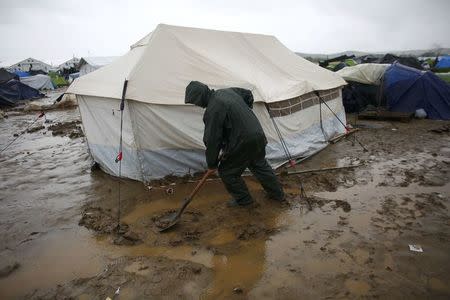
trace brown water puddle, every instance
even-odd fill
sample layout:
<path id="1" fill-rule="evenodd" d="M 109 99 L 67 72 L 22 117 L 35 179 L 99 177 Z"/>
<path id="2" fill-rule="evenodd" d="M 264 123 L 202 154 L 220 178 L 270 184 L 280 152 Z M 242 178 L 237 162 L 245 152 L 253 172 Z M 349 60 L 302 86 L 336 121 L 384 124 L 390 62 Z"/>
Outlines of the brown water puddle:
<path id="1" fill-rule="evenodd" d="M 92 276 L 101 271 L 104 266 L 107 262 L 105 255 L 109 252 L 107 248 L 98 243 L 86 229 L 82 228 L 72 228 L 55 232 L 28 243 L 33 243 L 33 246 L 22 250 L 18 250 L 13 254 L 2 252 L 2 260 L 7 262 L 12 255 L 16 261 L 20 261 L 20 267 L 14 272 L 7 277 L 0 280 L 0 299 L 10 299 L 21 298 L 35 289 L 41 289 L 52 288 L 57 284 L 61 284 L 74 278 L 79 278 Z"/>
<path id="2" fill-rule="evenodd" d="M 214 276 L 211 284 L 204 292 L 202 298 L 209 299 L 214 299 L 233 296 L 233 288 L 242 288 L 244 293 L 248 292 L 262 276 L 265 270 L 266 250 L 266 243 L 265 238 L 242 240 L 237 239 L 236 232 L 229 227 L 217 227 L 217 221 L 213 219 L 221 216 L 215 211 L 211 211 L 212 207 L 222 207 L 229 196 L 223 191 L 222 183 L 213 181 L 208 183 L 196 197 L 187 210 L 203 211 L 202 222 L 214 224 L 211 232 L 206 231 L 205 236 L 197 246 L 183 245 L 175 247 L 140 245 L 132 247 L 124 247 L 122 253 L 135 256 L 163 256 L 173 259 L 186 260 L 202 264 L 214 270 Z M 177 185 L 173 195 L 169 196 L 162 191 L 156 192 L 157 198 L 148 203 L 139 204 L 122 219 L 128 224 L 137 224 L 157 213 L 170 209 L 177 209 L 181 202 L 183 195 L 187 195 L 193 187 L 193 184 Z M 272 228 L 278 225 L 279 214 L 267 213 L 268 218 L 264 218 L 265 227 Z M 149 240 L 153 241 L 159 237 L 172 239 L 187 226 L 177 228 L 173 231 L 155 236 Z M 258 197 L 261 187 L 250 178 L 247 182 L 251 192 Z M 209 245 L 217 248 L 232 249 L 229 254 L 215 253 L 208 249 Z M 238 214 L 225 222 L 237 225 L 248 220 L 242 220 Z M 230 208 L 224 208 L 229 213 Z"/>

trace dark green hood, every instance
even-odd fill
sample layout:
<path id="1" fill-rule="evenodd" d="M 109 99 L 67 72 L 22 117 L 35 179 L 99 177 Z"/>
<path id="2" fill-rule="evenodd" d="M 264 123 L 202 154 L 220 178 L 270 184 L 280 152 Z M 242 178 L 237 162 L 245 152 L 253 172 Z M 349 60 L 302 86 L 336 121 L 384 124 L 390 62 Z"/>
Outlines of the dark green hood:
<path id="1" fill-rule="evenodd" d="M 200 107 L 205 108 L 209 105 L 208 104 L 211 94 L 214 90 L 210 90 L 208 86 L 200 82 L 196 81 L 191 81 L 187 87 L 186 86 L 185 97 L 185 103 L 188 103 L 193 104 Z"/>

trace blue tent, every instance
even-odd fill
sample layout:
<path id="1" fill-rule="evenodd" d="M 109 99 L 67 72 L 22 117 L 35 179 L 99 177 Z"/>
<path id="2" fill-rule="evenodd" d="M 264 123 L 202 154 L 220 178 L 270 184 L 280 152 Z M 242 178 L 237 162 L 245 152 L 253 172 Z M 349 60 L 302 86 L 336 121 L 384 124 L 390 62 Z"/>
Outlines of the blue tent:
<path id="1" fill-rule="evenodd" d="M 6 82 L 0 84 L 0 106 L 14 106 L 17 102 L 21 100 L 32 99 L 40 98 L 44 96 L 37 90 L 27 85 L 22 83 L 18 80 L 13 79 Z"/>
<path id="2" fill-rule="evenodd" d="M 392 111 L 403 112 L 414 112 L 418 109 L 423 108 L 427 113 L 429 119 L 437 119 L 450 120 L 450 85 L 431 72 L 426 72 L 405 66 L 398 63 L 394 63 L 385 71 L 383 84 L 384 94 L 386 98 L 388 109 Z"/>
<path id="3" fill-rule="evenodd" d="M 21 71 L 14 71 L 15 74 L 20 77 L 27 77 L 31 76 L 29 72 Z"/>
<path id="4" fill-rule="evenodd" d="M 443 56 L 438 59 L 438 62 L 435 67 L 437 69 L 443 69 L 450 68 L 450 56 Z"/>

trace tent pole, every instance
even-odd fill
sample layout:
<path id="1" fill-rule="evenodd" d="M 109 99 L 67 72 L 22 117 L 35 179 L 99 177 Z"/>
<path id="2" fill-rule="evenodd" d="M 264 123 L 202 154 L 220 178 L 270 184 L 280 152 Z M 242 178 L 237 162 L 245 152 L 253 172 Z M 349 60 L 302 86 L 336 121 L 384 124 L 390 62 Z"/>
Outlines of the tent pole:
<path id="1" fill-rule="evenodd" d="M 318 91 L 314 91 L 314 92 L 322 103 L 329 109 L 334 116 L 340 123 L 345 129 L 348 134 L 349 130 L 349 129 L 343 122 L 329 106 L 322 98 L 319 93 Z M 354 136 L 355 139 L 362 148 L 363 148 L 364 152 L 366 152 L 368 151 L 366 147 L 357 139 L 356 140 L 356 136 Z"/>
<path id="2" fill-rule="evenodd" d="M 120 104 L 120 136 L 119 149 L 118 154 L 115 160 L 116 163 L 119 163 L 119 167 L 118 174 L 119 178 L 118 187 L 118 205 L 117 224 L 117 228 L 118 232 L 120 231 L 120 227 L 121 207 L 121 177 L 122 161 L 123 155 L 122 151 L 123 139 L 123 115 L 125 104 L 125 99 L 128 81 L 129 80 L 125 79 L 123 87 L 121 103 Z"/>

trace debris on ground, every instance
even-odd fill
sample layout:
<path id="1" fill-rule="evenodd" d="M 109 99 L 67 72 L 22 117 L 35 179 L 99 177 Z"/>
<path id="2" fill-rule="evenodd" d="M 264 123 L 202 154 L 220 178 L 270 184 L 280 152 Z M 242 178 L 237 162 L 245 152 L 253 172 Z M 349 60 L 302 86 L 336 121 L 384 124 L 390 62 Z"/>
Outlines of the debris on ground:
<path id="1" fill-rule="evenodd" d="M 67 122 L 59 122 L 49 126 L 48 130 L 52 131 L 52 135 L 55 136 L 67 136 L 72 139 L 73 139 L 85 136 L 80 125 L 82 121 L 76 120 L 75 121 Z"/>
<path id="2" fill-rule="evenodd" d="M 409 246 L 409 250 L 415 252 L 423 252 L 423 250 L 421 246 L 419 245 L 410 244 Z"/>
<path id="3" fill-rule="evenodd" d="M 139 235 L 131 230 L 127 224 L 123 223 L 120 224 L 120 228 L 118 228 L 117 219 L 112 216 L 110 211 L 106 211 L 101 208 L 97 207 L 93 207 L 85 210 L 78 224 L 87 228 L 97 233 L 102 234 L 112 234 L 113 239 L 113 243 L 117 245 L 133 245 L 137 244 L 141 242 Z"/>
<path id="4" fill-rule="evenodd" d="M 35 126 L 30 128 L 25 132 L 30 133 L 31 133 L 39 131 L 46 128 L 44 127 L 46 126 L 40 125 L 39 126 Z"/>
<path id="5" fill-rule="evenodd" d="M 439 127 L 428 130 L 431 132 L 440 134 L 443 133 L 449 133 L 450 131 L 450 124 L 445 124 Z"/>
<path id="6" fill-rule="evenodd" d="M 57 109 L 66 109 L 75 107 L 79 104 L 77 104 L 76 96 L 72 94 L 64 94 L 59 102 L 47 103 L 44 102 L 39 100 L 37 101 L 32 101 L 26 104 L 24 108 L 22 109 L 25 111 L 45 111 Z"/>

